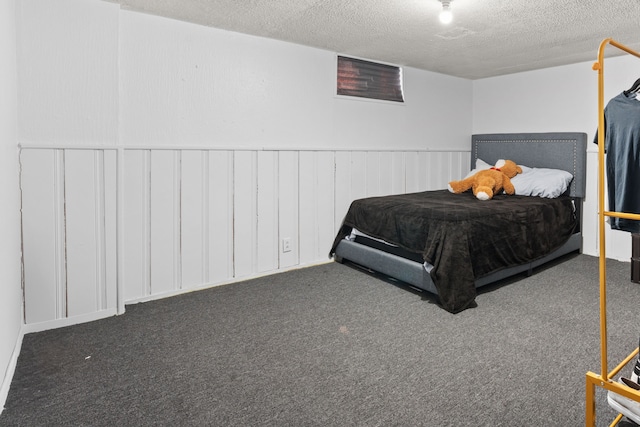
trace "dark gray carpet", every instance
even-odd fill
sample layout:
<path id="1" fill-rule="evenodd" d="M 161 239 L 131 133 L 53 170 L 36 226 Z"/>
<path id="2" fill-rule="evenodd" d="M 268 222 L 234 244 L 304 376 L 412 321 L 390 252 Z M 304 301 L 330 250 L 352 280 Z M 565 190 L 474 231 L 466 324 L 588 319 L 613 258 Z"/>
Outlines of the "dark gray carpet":
<path id="1" fill-rule="evenodd" d="M 599 370 L 598 293 L 598 259 L 574 254 L 549 267 L 538 269 L 532 277 L 518 276 L 485 289 L 477 298 L 478 307 L 453 315 L 438 307 L 434 299 L 349 267 L 332 263 L 128 307 L 125 315 L 61 329 L 26 335 L 0 426 L 85 425 L 352 426 L 584 426 L 585 372 Z M 640 285 L 630 282 L 629 264 L 611 261 L 609 265 L 610 365 L 617 363 L 639 343 L 638 308 Z M 615 415 L 606 405 L 606 394 L 598 390 L 598 425 L 608 425 Z"/>

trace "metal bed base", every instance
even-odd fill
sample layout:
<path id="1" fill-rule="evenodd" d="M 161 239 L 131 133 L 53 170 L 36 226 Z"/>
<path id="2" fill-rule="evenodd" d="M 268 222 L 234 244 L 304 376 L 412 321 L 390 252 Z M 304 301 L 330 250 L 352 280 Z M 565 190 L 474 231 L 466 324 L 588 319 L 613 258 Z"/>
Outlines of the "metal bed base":
<path id="1" fill-rule="evenodd" d="M 335 260 L 341 262 L 346 259 L 352 262 L 420 289 L 437 295 L 438 291 L 430 275 L 426 270 L 423 264 L 358 243 L 345 239 L 336 247 Z M 532 275 L 533 269 L 555 259 L 570 253 L 582 250 L 582 233 L 574 233 L 564 245 L 553 252 L 540 259 L 521 265 L 510 267 L 480 278 L 475 281 L 476 288 L 525 272 Z"/>

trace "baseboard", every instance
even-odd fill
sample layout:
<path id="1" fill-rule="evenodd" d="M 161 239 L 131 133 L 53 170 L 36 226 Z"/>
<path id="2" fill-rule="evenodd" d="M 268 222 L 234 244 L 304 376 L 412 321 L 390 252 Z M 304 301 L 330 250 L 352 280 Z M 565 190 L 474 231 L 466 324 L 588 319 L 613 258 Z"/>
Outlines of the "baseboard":
<path id="1" fill-rule="evenodd" d="M 58 328 L 70 326 L 77 324 L 98 320 L 117 315 L 117 308 L 110 308 L 112 309 L 103 310 L 96 312 L 65 318 L 35 323 L 30 323 L 23 326 L 24 334 L 38 332 Z"/>
<path id="2" fill-rule="evenodd" d="M 17 365 L 17 361 L 21 350 L 24 334 L 25 334 L 23 325 L 19 333 L 13 350 L 12 355 L 0 388 L 0 414 L 3 412 L 6 401 L 7 400 L 11 384 L 15 371 Z"/>
<path id="3" fill-rule="evenodd" d="M 297 264 L 292 266 L 266 272 L 249 275 L 235 278 L 225 281 L 213 283 L 207 283 L 185 289 L 174 290 L 150 295 L 142 297 L 130 299 L 124 302 L 127 305 L 142 303 L 181 295 L 189 293 L 232 284 L 254 279 L 278 274 L 309 267 L 317 266 L 333 262 L 333 260 L 331 259 L 303 264 Z"/>

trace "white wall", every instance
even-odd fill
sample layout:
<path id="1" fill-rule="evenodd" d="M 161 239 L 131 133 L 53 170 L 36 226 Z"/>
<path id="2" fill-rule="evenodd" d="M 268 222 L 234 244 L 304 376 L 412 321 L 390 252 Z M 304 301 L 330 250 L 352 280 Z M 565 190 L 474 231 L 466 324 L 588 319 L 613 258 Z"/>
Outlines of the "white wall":
<path id="1" fill-rule="evenodd" d="M 22 317 L 21 271 L 20 262 L 20 217 L 18 156 L 17 143 L 18 136 L 17 127 L 16 23 L 15 0 L 0 2 L 0 94 L 0 168 L 0 241 L 0 412 L 6 399 L 20 344 Z"/>
<path id="2" fill-rule="evenodd" d="M 566 131 L 587 132 L 589 144 L 588 148 L 587 195 L 584 207 L 584 254 L 599 255 L 597 216 L 597 146 L 592 143 L 598 124 L 597 113 L 597 72 L 591 69 L 597 58 L 598 46 L 594 46 L 594 61 L 474 81 L 473 86 L 473 133 L 526 132 L 551 132 Z M 640 60 L 626 55 L 605 59 L 605 102 L 631 86 L 640 75 Z M 605 237 L 608 257 L 629 262 L 631 254 L 631 241 L 629 233 L 610 230 L 608 226 Z M 614 47 L 608 47 L 606 53 L 619 54 Z"/>
<path id="3" fill-rule="evenodd" d="M 102 177 L 114 168 L 114 153 L 55 149 L 61 147 L 114 147 L 118 141 L 118 26 L 119 6 L 108 2 L 76 0 L 38 1 L 19 1 L 18 14 L 18 137 L 22 147 L 52 147 L 46 150 L 30 149 L 21 151 L 24 255 L 25 301 L 37 301 L 24 305 L 27 324 L 52 319 L 76 318 L 97 312 L 115 313 L 114 256 L 108 251 L 115 246 L 115 239 L 112 210 L 105 211 L 105 204 L 113 193 L 113 184 L 105 182 Z"/>
<path id="4" fill-rule="evenodd" d="M 69 144 L 84 145 L 88 144 L 113 145 L 118 141 L 118 5 L 102 1 L 68 0 L 43 1 L 37 0 L 20 0 L 18 13 L 19 25 L 18 53 L 19 97 L 19 136 L 21 144 L 41 144 L 51 146 Z"/>
<path id="5" fill-rule="evenodd" d="M 19 113 L 23 190 L 25 301 L 27 331 L 53 327 L 122 312 L 126 302 L 140 301 L 326 261 L 332 240 L 350 201 L 357 197 L 446 187 L 448 180 L 460 178 L 468 169 L 471 128 L 471 81 L 409 68 L 404 69 L 405 104 L 335 97 L 336 53 L 121 10 L 113 3 L 88 0 L 23 0 L 20 13 L 19 67 Z M 282 252 L 283 238 L 291 239 L 291 252 Z"/>
<path id="6" fill-rule="evenodd" d="M 186 144 L 256 148 L 408 148 L 417 149 L 449 147 L 467 149 L 469 144 L 471 108 L 471 81 L 409 68 L 404 69 L 405 104 L 400 104 L 339 98 L 335 96 L 336 53 L 278 41 L 244 35 L 141 14 L 122 11 L 120 16 L 121 142 L 126 145 L 147 144 L 159 145 Z"/>

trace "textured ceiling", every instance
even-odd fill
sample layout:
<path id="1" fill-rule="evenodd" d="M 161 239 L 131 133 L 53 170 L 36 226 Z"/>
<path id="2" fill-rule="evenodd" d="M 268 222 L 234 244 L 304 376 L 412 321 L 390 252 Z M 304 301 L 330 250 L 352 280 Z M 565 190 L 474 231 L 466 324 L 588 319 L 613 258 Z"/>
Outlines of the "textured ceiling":
<path id="1" fill-rule="evenodd" d="M 465 78 L 475 79 L 580 62 L 596 60 L 599 43 L 609 37 L 636 50 L 640 50 L 640 0 L 453 0 L 451 6 L 455 19 L 448 25 L 441 24 L 437 18 L 442 6 L 438 0 L 122 0 L 107 0 L 120 4 L 125 9 L 162 16 L 212 27 L 311 46 L 357 57 L 413 67 Z M 617 49 L 609 48 L 607 54 L 621 54 Z"/>

